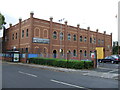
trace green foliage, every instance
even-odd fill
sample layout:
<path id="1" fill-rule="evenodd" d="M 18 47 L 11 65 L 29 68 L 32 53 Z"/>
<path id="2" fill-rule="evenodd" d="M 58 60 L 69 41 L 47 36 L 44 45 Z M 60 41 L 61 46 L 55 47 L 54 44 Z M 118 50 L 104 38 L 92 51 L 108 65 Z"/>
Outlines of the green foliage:
<path id="1" fill-rule="evenodd" d="M 42 65 L 46 65 L 59 67 L 66 68 L 80 69 L 88 69 L 93 68 L 93 62 L 89 61 L 84 61 L 74 60 L 70 60 L 60 59 L 46 58 L 29 58 L 29 63 L 39 64 Z"/>
<path id="2" fill-rule="evenodd" d="M 6 25 L 5 18 L 0 12 L 0 30 L 5 23 Z"/>
<path id="3" fill-rule="evenodd" d="M 114 46 L 112 51 L 114 55 L 115 54 L 118 54 L 118 46 Z M 120 51 L 120 45 L 119 47 L 119 51 Z M 119 53 L 120 53 L 120 52 L 119 52 Z"/>

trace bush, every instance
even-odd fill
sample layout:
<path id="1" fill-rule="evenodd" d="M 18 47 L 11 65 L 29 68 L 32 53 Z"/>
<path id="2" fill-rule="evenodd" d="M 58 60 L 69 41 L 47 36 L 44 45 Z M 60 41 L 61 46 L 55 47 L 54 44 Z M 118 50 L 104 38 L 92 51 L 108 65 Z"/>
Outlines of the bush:
<path id="1" fill-rule="evenodd" d="M 46 65 L 59 67 L 66 68 L 79 69 L 88 69 L 93 68 L 93 62 L 91 61 L 86 61 L 72 60 L 59 59 L 49 58 L 29 58 L 29 63 L 39 64 L 42 65 Z"/>

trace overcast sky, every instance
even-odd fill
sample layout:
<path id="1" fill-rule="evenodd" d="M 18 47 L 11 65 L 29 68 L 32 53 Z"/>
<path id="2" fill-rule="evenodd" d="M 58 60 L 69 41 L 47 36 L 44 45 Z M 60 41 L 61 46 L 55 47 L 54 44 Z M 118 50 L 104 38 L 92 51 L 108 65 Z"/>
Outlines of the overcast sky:
<path id="1" fill-rule="evenodd" d="M 59 19 L 64 18 L 68 21 L 68 24 L 73 26 L 77 26 L 77 24 L 80 24 L 80 27 L 85 29 L 89 26 L 92 31 L 96 31 L 96 29 L 98 29 L 100 30 L 98 31 L 103 33 L 105 30 L 107 34 L 113 33 L 113 41 L 117 41 L 118 39 L 118 33 L 117 18 L 114 17 L 118 14 L 118 1 L 120 1 L 120 0 L 1 0 L 0 3 L 0 12 L 5 16 L 7 24 L 12 23 L 13 25 L 17 23 L 19 18 L 26 19 L 29 17 L 31 11 L 35 12 L 34 13 L 34 17 L 47 20 L 52 16 L 54 22 L 58 22 Z"/>

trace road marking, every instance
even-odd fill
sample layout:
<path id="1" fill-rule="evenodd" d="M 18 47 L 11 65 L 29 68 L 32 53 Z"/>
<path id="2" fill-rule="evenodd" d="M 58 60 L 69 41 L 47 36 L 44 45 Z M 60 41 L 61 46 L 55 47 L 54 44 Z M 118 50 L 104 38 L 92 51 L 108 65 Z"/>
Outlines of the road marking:
<path id="1" fill-rule="evenodd" d="M 71 84 L 59 81 L 51 79 L 50 81 L 62 84 L 74 87 L 79 88 L 84 88 L 85 90 L 85 87 L 83 87 Z M 90 89 L 89 88 L 89 90 L 90 90 Z"/>
<path id="2" fill-rule="evenodd" d="M 108 73 L 115 72 L 119 70 L 111 70 L 113 71 L 109 71 Z"/>
<path id="3" fill-rule="evenodd" d="M 19 73 L 31 76 L 36 77 L 38 76 L 31 74 L 19 71 L 18 70 Z"/>

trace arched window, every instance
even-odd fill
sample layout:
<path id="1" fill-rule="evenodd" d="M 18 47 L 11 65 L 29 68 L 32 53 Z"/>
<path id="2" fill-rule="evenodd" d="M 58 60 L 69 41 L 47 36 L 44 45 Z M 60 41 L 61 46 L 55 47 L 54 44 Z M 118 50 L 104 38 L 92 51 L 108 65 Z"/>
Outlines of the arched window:
<path id="1" fill-rule="evenodd" d="M 86 36 L 84 39 L 84 42 L 88 41 L 87 40 Z"/>
<path id="2" fill-rule="evenodd" d="M 64 33 L 60 32 L 60 40 L 63 40 L 63 34 Z"/>
<path id="3" fill-rule="evenodd" d="M 104 40 L 100 41 L 103 43 L 101 44 L 104 44 Z"/>
<path id="4" fill-rule="evenodd" d="M 26 31 L 26 37 L 28 37 L 28 28 Z"/>
<path id="5" fill-rule="evenodd" d="M 80 50 L 80 53 L 82 53 L 82 50 Z"/>
<path id="6" fill-rule="evenodd" d="M 85 49 L 84 54 L 85 58 L 87 55 L 87 51 Z"/>
<path id="7" fill-rule="evenodd" d="M 72 35 L 68 34 L 68 40 L 71 40 L 71 36 Z"/>
<path id="8" fill-rule="evenodd" d="M 17 32 L 16 34 L 16 40 L 17 38 Z"/>
<path id="9" fill-rule="evenodd" d="M 90 43 L 92 43 L 92 38 L 90 36 Z"/>
<path id="10" fill-rule="evenodd" d="M 12 36 L 12 40 L 14 40 L 14 33 Z"/>
<path id="11" fill-rule="evenodd" d="M 22 30 L 22 39 L 24 36 L 24 30 Z"/>
<path id="12" fill-rule="evenodd" d="M 80 42 L 82 42 L 82 36 L 80 36 Z"/>
<path id="13" fill-rule="evenodd" d="M 55 30 L 53 33 L 53 38 L 56 39 L 57 37 L 57 32 Z"/>
<path id="14" fill-rule="evenodd" d="M 100 44 L 100 38 L 98 41 L 98 44 Z"/>
<path id="15" fill-rule="evenodd" d="M 73 50 L 73 56 L 76 56 L 76 50 Z"/>
<path id="16" fill-rule="evenodd" d="M 48 35 L 48 34 L 47 30 L 44 30 L 44 37 L 47 37 Z"/>
<path id="17" fill-rule="evenodd" d="M 63 55 L 63 49 L 61 49 L 60 54 L 62 57 Z"/>
<path id="18" fill-rule="evenodd" d="M 92 50 L 91 52 L 90 50 L 90 58 L 91 56 Z"/>
<path id="19" fill-rule="evenodd" d="M 74 41 L 76 41 L 76 35 L 73 36 Z"/>
<path id="20" fill-rule="evenodd" d="M 96 39 L 94 37 L 94 43 L 96 43 Z"/>

